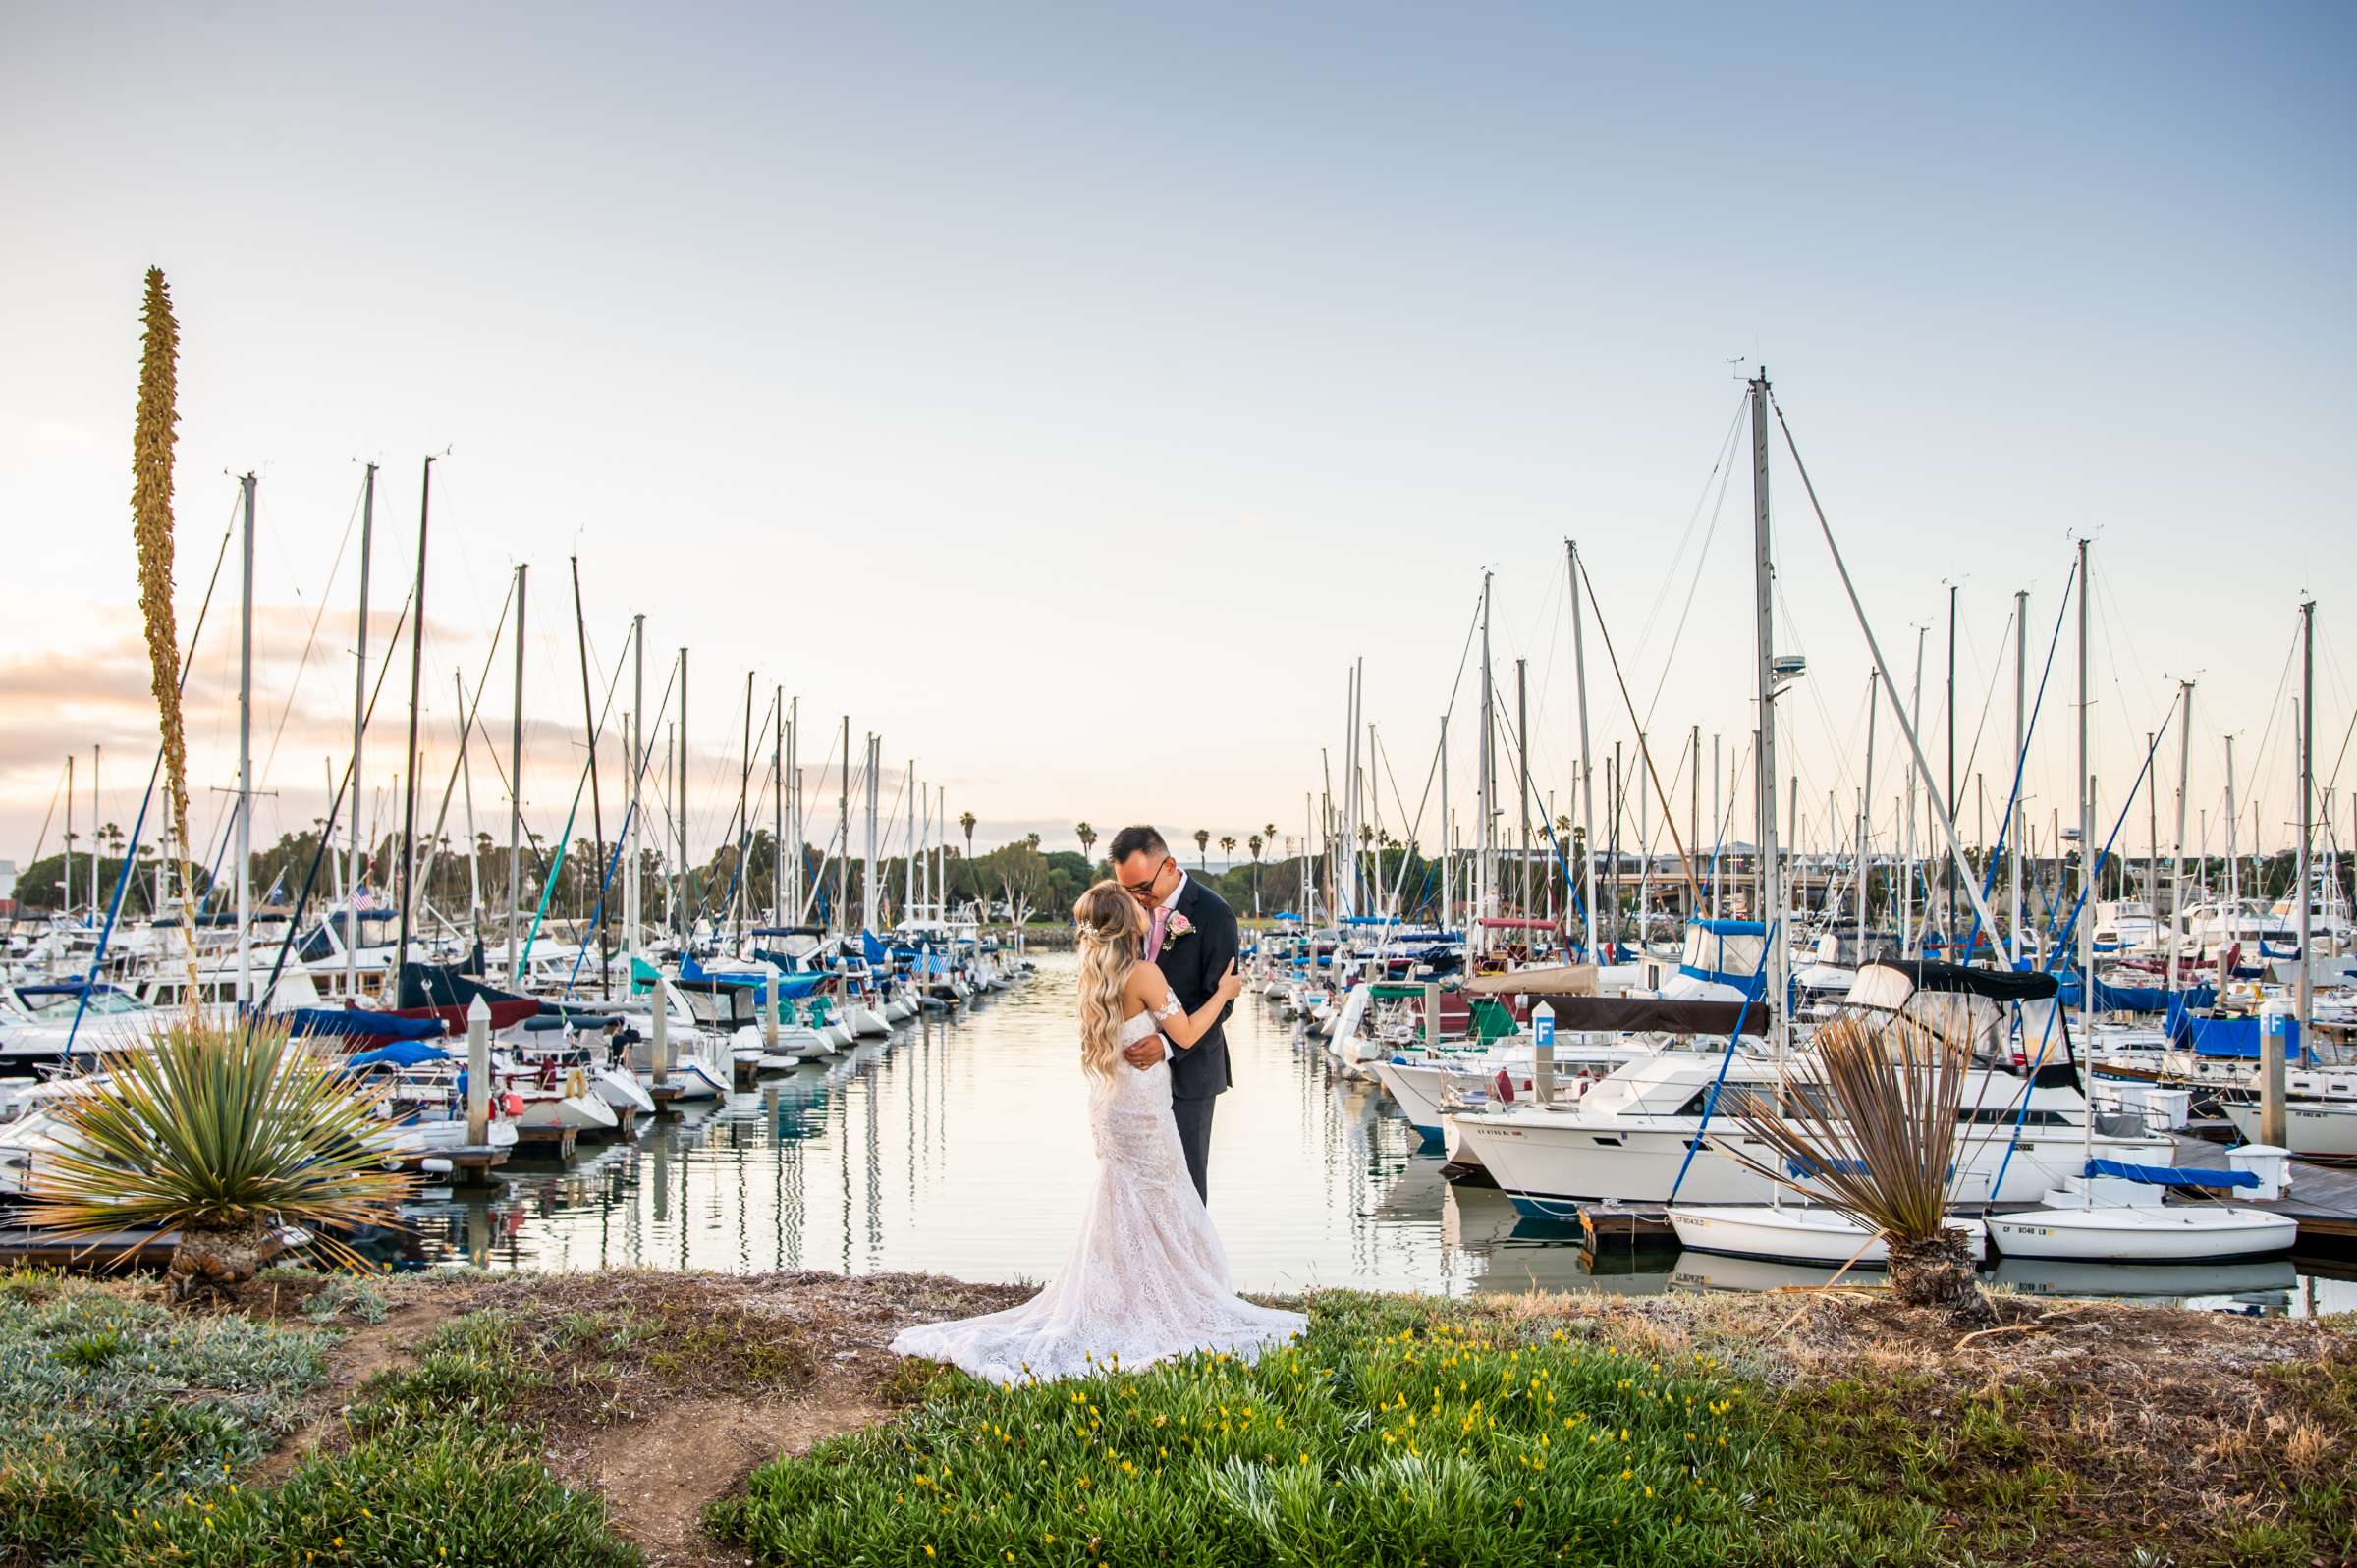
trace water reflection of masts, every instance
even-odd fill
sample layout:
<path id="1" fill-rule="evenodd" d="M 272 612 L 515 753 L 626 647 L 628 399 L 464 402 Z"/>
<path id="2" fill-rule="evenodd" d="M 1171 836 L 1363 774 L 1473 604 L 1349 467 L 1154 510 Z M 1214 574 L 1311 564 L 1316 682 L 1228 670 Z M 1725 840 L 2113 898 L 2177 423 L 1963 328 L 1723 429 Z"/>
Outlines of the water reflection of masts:
<path id="1" fill-rule="evenodd" d="M 881 1173 L 879 1098 L 884 1070 L 880 1058 L 873 1066 L 866 1080 L 863 1125 L 865 1140 L 865 1212 L 868 1260 L 871 1265 L 880 1257 L 882 1245 L 880 1191 Z"/>

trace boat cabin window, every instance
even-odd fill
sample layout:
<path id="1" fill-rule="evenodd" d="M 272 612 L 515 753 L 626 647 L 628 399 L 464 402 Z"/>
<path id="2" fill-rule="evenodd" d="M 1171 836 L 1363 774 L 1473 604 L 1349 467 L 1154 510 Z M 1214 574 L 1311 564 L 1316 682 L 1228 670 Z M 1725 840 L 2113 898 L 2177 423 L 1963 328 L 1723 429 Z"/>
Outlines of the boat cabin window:
<path id="1" fill-rule="evenodd" d="M 1958 1113 L 1958 1122 L 1971 1125 L 2013 1125 L 2017 1116 L 2024 1127 L 2045 1127 L 2075 1126 L 2079 1124 L 2059 1112 L 2049 1109 L 2030 1109 L 2025 1112 L 2012 1106 L 1963 1107 Z"/>

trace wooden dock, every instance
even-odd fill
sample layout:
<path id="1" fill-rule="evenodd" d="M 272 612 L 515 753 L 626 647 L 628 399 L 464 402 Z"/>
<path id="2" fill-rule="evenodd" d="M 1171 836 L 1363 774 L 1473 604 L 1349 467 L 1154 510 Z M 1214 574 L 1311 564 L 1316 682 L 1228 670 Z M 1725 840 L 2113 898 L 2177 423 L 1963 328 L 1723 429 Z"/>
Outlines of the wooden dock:
<path id="1" fill-rule="evenodd" d="M 571 1161 L 575 1156 L 579 1130 L 571 1126 L 548 1126 L 518 1127 L 516 1150 L 521 1157 L 539 1160 Z"/>
<path id="2" fill-rule="evenodd" d="M 1603 1251 L 1602 1245 L 1617 1241 L 1628 1247 L 1677 1246 L 1675 1231 L 1669 1220 L 1667 1207 L 1605 1203 L 1581 1204 L 1577 1214 L 1585 1247 L 1591 1252 Z"/>
<path id="3" fill-rule="evenodd" d="M 2271 1201 L 2252 1200 L 2231 1192 L 2223 1195 L 2232 1203 L 2285 1216 L 2298 1221 L 2301 1249 L 2345 1250 L 2357 1245 L 2357 1170 L 2294 1158 L 2288 1163 L 2291 1185 L 2285 1197 Z M 2177 1164 L 2186 1169 L 2224 1170 L 2232 1168 L 2226 1149 L 2193 1131 L 2172 1134 L 2178 1149 Z"/>

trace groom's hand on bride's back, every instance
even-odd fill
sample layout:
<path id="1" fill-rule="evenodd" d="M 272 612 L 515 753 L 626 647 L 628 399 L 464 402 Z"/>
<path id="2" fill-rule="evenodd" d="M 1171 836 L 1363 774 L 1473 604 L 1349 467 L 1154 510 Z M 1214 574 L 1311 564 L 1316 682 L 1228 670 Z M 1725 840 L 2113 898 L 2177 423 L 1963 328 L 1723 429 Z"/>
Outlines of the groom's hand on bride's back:
<path id="1" fill-rule="evenodd" d="M 1142 1071 L 1150 1069 L 1164 1060 L 1166 1049 L 1165 1037 L 1157 1032 L 1149 1034 L 1142 1040 L 1125 1048 L 1122 1053 L 1124 1060 L 1134 1068 Z"/>

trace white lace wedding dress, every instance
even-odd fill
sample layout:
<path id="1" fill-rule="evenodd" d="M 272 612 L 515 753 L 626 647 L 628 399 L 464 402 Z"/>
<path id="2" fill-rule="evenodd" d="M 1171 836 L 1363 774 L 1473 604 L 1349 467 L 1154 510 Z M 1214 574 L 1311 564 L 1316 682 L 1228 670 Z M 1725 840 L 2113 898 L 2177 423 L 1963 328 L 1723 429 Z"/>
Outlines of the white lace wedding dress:
<path id="1" fill-rule="evenodd" d="M 1188 1175 L 1173 1113 L 1168 1063 L 1141 1072 L 1120 1061 L 1111 1081 L 1093 1084 L 1089 1111 L 1098 1165 L 1096 1186 L 1062 1273 L 1022 1306 L 978 1318 L 910 1326 L 892 1341 L 895 1353 L 937 1359 L 1003 1385 L 1089 1375 L 1113 1361 L 1133 1368 L 1206 1349 L 1250 1357 L 1302 1331 L 1307 1322 L 1301 1314 L 1254 1306 L 1233 1294 L 1225 1251 Z M 1120 1040 L 1124 1048 L 1155 1032 L 1155 1016 L 1142 1012 L 1124 1024 Z M 1174 996 L 1161 1017 L 1178 1008 Z"/>

